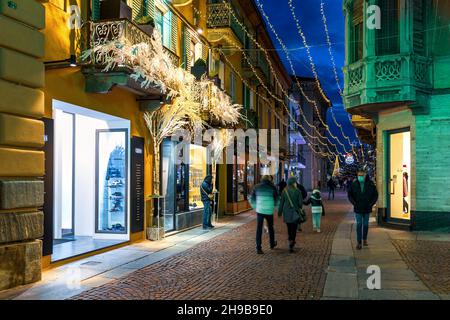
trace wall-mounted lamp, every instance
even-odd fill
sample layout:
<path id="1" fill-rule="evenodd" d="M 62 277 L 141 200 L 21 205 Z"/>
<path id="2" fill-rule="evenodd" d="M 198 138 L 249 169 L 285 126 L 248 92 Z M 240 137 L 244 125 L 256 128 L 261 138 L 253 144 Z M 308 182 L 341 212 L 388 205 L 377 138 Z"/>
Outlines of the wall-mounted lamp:
<path id="1" fill-rule="evenodd" d="M 203 29 L 199 27 L 198 29 L 197 27 L 197 33 L 199 34 L 203 34 Z"/>

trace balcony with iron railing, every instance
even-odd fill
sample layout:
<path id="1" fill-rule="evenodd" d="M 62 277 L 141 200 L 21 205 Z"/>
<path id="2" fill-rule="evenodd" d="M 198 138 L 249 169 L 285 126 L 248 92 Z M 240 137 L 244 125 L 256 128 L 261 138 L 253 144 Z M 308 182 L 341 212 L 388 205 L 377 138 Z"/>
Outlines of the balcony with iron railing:
<path id="1" fill-rule="evenodd" d="M 237 15 L 233 7 L 230 3 L 219 3 L 215 4 L 207 4 L 207 24 L 208 32 L 207 36 L 208 40 L 214 44 L 221 45 L 242 47 L 245 35 L 244 31 L 235 18 Z"/>
<path id="2" fill-rule="evenodd" d="M 405 103 L 412 104 L 414 109 L 414 103 L 418 103 L 416 111 L 422 111 L 426 106 L 426 93 L 431 90 L 432 74 L 432 63 L 431 59 L 411 53 L 398 54 L 367 57 L 344 67 L 344 78 L 345 84 L 344 91 L 345 105 L 347 109 L 352 109 L 358 107 L 362 107 L 365 112 L 377 111 L 373 107 L 377 104 L 381 104 L 385 107 L 391 107 L 396 105 Z"/>
<path id="3" fill-rule="evenodd" d="M 151 47 L 152 46 L 151 39 L 153 28 L 144 30 L 134 23 L 126 19 L 116 19 L 114 20 L 104 20 L 96 22 L 90 21 L 85 24 L 81 30 L 78 45 L 80 54 L 86 50 L 95 48 L 116 41 L 118 45 L 127 43 L 133 45 L 144 43 Z M 131 72 L 131 65 L 125 61 L 108 72 L 103 72 L 106 63 L 105 56 L 101 55 L 96 52 L 92 52 L 87 59 L 81 61 L 81 55 L 78 56 L 78 61 L 83 67 L 83 72 L 86 77 L 86 90 L 89 92 L 108 92 L 115 85 L 125 86 L 142 95 L 157 95 L 159 90 L 154 88 L 142 89 L 140 85 L 130 78 Z M 164 47 L 164 51 L 168 54 L 169 58 L 175 66 L 180 66 L 180 58 L 168 48 Z"/>
<path id="4" fill-rule="evenodd" d="M 247 58 L 243 57 L 241 64 L 243 75 L 246 79 L 254 81 L 258 81 L 260 79 L 266 83 L 269 75 L 269 69 L 268 64 L 265 58 L 261 55 L 260 51 L 251 49 L 246 51 L 246 57 Z"/>

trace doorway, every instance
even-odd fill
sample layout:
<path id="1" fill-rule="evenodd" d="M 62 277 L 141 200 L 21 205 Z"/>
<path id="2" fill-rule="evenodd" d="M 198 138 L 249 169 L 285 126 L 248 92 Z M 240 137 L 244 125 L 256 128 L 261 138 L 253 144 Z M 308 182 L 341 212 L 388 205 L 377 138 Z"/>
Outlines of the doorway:
<path id="1" fill-rule="evenodd" d="M 53 202 L 53 245 L 52 262 L 62 260 L 122 243 L 129 240 L 129 162 L 130 152 L 128 147 L 129 139 L 130 121 L 110 115 L 55 100 L 53 100 L 53 119 L 54 123 L 53 142 L 53 183 L 54 187 Z"/>
<path id="2" fill-rule="evenodd" d="M 411 140 L 409 128 L 405 128 L 388 132 L 388 179 L 388 216 L 390 221 L 402 223 L 409 223 L 410 219 L 410 209 L 411 197 L 410 193 L 411 179 Z"/>

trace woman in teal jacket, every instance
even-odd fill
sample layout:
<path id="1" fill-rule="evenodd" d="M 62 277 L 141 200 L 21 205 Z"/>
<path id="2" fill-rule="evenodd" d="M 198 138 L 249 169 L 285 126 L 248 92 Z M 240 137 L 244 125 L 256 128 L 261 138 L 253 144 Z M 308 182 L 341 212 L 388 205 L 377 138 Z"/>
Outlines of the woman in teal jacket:
<path id="1" fill-rule="evenodd" d="M 292 177 L 288 179 L 287 186 L 282 192 L 278 209 L 278 215 L 283 217 L 283 219 L 287 226 L 288 232 L 289 246 L 289 250 L 291 253 L 294 252 L 294 248 L 295 244 L 297 227 L 299 222 L 299 213 L 302 208 L 303 202 L 303 197 L 301 191 L 297 188 L 296 177 Z"/>

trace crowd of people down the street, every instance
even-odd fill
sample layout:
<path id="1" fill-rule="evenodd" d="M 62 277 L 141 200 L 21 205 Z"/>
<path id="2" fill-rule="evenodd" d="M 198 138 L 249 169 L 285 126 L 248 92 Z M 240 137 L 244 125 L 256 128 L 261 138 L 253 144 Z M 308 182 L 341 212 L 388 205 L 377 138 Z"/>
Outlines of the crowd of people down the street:
<path id="1" fill-rule="evenodd" d="M 263 234 L 267 233 L 269 237 L 269 247 L 273 250 L 278 244 L 275 238 L 274 223 L 274 216 L 276 212 L 286 225 L 288 240 L 288 252 L 295 253 L 297 233 L 302 231 L 302 225 L 309 220 L 304 206 L 311 206 L 310 214 L 314 233 L 320 233 L 322 221 L 325 215 L 325 207 L 319 186 L 312 190 L 309 196 L 307 191 L 295 175 L 290 177 L 285 181 L 283 180 L 276 186 L 271 175 L 263 175 L 259 184 L 255 185 L 249 196 L 249 203 L 256 213 L 256 254 L 264 254 L 262 242 Z M 339 180 L 330 176 L 326 184 L 328 191 L 328 200 L 333 202 L 335 190 L 338 186 L 347 193 L 348 200 L 353 206 L 353 211 L 355 215 L 357 248 L 359 250 L 368 245 L 369 220 L 372 210 L 378 199 L 378 193 L 375 185 L 364 168 L 359 168 L 355 179 L 345 178 Z M 214 195 L 213 176 L 207 175 L 200 187 L 201 199 L 204 205 L 203 220 L 203 230 L 210 230 L 214 228 L 211 222 L 212 210 Z"/>

